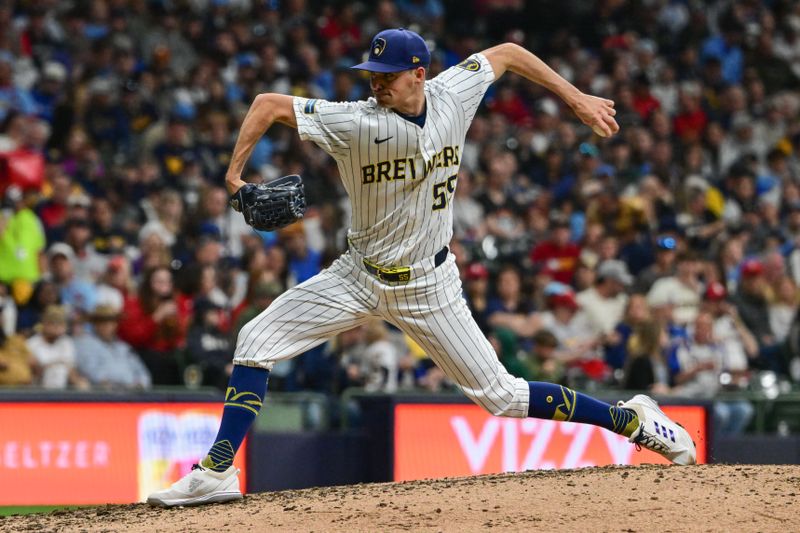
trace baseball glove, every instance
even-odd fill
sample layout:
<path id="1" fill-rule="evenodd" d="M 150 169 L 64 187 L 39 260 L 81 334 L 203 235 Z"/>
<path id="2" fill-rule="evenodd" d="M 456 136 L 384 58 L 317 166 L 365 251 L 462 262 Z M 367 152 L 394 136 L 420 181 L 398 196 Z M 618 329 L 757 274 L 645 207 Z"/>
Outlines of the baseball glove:
<path id="1" fill-rule="evenodd" d="M 304 192 L 304 185 L 299 175 L 289 175 L 277 179 L 267 184 L 246 184 L 230 197 L 230 205 L 237 211 L 242 212 L 247 223 L 255 229 L 263 231 L 272 231 L 288 225 L 302 218 L 306 208 L 306 202 Z"/>

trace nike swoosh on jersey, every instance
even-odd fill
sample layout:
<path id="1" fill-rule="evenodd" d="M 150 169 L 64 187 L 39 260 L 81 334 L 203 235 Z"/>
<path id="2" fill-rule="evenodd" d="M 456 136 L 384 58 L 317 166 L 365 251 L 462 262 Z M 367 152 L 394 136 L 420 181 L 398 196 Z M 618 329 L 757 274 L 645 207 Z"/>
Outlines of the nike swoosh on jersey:
<path id="1" fill-rule="evenodd" d="M 394 136 L 389 136 L 389 137 L 382 139 L 378 139 L 377 136 L 374 140 L 375 144 L 380 144 L 387 141 L 393 137 Z"/>

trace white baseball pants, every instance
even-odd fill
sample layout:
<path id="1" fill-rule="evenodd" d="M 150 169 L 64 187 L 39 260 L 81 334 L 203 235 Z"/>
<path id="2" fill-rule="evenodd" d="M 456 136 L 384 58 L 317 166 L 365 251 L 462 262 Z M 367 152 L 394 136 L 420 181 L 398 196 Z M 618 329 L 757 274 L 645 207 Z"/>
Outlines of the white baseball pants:
<path id="1" fill-rule="evenodd" d="M 361 258 L 351 251 L 339 257 L 331 266 L 305 282 L 284 292 L 265 310 L 245 325 L 239 333 L 234 358 L 235 364 L 271 369 L 276 361 L 294 357 L 322 343 L 336 335 L 366 322 L 372 318 L 380 318 L 394 325 L 410 336 L 464 393 L 470 399 L 493 415 L 524 418 L 528 416 L 529 388 L 525 380 L 511 376 L 498 360 L 496 353 L 475 322 L 463 297 L 461 284 L 454 256 L 450 253 L 445 262 L 435 269 L 432 256 L 412 266 L 412 280 L 404 284 L 382 282 L 366 271 Z"/>

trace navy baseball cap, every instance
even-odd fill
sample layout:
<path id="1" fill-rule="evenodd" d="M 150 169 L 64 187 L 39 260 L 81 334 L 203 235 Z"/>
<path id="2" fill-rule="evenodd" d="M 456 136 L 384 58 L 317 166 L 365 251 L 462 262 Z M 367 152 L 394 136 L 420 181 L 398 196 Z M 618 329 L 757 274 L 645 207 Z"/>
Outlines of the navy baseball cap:
<path id="1" fill-rule="evenodd" d="M 412 69 L 422 66 L 427 67 L 430 62 L 430 53 L 425 42 L 421 36 L 410 30 L 401 28 L 385 30 L 379 33 L 372 39 L 370 52 L 368 60 L 350 68 L 374 72 L 389 73 Z"/>

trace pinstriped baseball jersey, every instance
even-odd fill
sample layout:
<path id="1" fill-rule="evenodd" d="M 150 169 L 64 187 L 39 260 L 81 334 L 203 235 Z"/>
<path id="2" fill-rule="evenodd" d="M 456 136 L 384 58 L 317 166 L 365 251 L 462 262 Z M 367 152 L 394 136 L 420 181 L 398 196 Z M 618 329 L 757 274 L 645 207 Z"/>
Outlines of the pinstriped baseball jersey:
<path id="1" fill-rule="evenodd" d="M 276 361 L 294 357 L 349 329 L 376 318 L 392 323 L 416 341 L 467 397 L 495 415 L 527 417 L 530 390 L 526 381 L 510 375 L 498 360 L 495 351 L 476 324 L 462 296 L 462 288 L 454 257 L 451 253 L 442 264 L 440 251 L 449 243 L 452 233 L 452 202 L 460 156 L 467 129 L 486 90 L 495 77 L 484 55 L 476 54 L 424 84 L 427 105 L 425 125 L 421 127 L 378 105 L 374 99 L 362 102 L 341 103 L 295 98 L 293 105 L 301 139 L 312 140 L 336 159 L 342 180 L 352 203 L 353 222 L 349 234 L 350 250 L 317 275 L 280 295 L 268 308 L 244 326 L 238 335 L 234 363 L 270 369 Z M 384 283 L 365 267 L 364 259 L 384 267 L 409 266 L 410 275 L 404 283 Z"/>
<path id="2" fill-rule="evenodd" d="M 408 265 L 434 254 L 448 244 L 452 236 L 452 201 L 461 154 L 466 133 L 485 92 L 495 77 L 488 60 L 481 54 L 474 55 L 425 83 L 426 119 L 423 128 L 411 122 L 391 110 L 378 105 L 373 97 L 366 101 L 339 103 L 295 97 L 294 104 L 300 138 L 314 142 L 334 158 L 352 205 L 352 221 L 348 236 L 352 247 L 372 262 L 381 265 Z"/>

